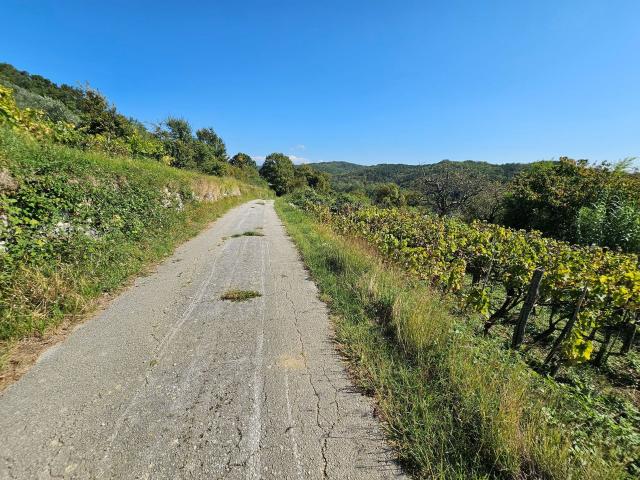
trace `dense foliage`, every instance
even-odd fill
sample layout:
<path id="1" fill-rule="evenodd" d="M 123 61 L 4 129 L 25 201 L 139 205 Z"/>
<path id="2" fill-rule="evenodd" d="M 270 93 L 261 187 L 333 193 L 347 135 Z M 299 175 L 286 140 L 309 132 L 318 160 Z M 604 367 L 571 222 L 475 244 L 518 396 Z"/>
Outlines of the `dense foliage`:
<path id="1" fill-rule="evenodd" d="M 640 252 L 640 202 L 635 202 L 629 199 L 621 198 L 616 194 L 610 193 L 602 196 L 600 200 L 590 206 L 583 207 L 579 210 L 576 223 L 576 240 L 583 244 L 592 244 L 605 246 L 611 248 L 620 248 L 625 251 Z"/>
<path id="2" fill-rule="evenodd" d="M 257 171 L 257 166 L 255 161 L 247 154 L 239 152 L 230 159 L 229 162 L 232 166 L 243 169 L 256 169 Z"/>
<path id="3" fill-rule="evenodd" d="M 39 75 L 34 75 L 24 71 L 20 71 L 11 65 L 6 63 L 0 63 L 0 83 L 5 84 L 12 84 L 41 97 L 48 98 L 58 101 L 76 114 L 81 113 L 81 104 L 83 100 L 83 89 L 64 84 L 59 86 L 47 79 Z"/>
<path id="4" fill-rule="evenodd" d="M 55 122 L 60 121 L 75 125 L 80 123 L 80 115 L 69 108 L 59 100 L 37 94 L 9 82 L 4 82 L 4 86 L 11 88 L 13 90 L 16 103 L 18 107 L 22 109 L 29 108 L 41 111 L 51 120 Z"/>
<path id="5" fill-rule="evenodd" d="M 612 232 L 612 236 L 599 238 L 586 230 L 608 224 L 615 229 L 626 229 L 634 223 L 630 217 L 640 209 L 640 176 L 625 172 L 630 165 L 630 160 L 616 165 L 590 165 L 585 160 L 577 161 L 564 157 L 557 162 L 538 162 L 529 169 L 514 178 L 505 200 L 505 224 L 516 228 L 535 229 L 555 238 L 571 241 L 588 241 L 598 240 L 600 245 L 614 247 L 628 247 L 627 241 L 620 232 Z M 591 216 L 587 211 L 580 212 L 585 208 L 595 210 Z M 622 203 L 625 207 L 621 211 Z M 606 236 L 606 231 L 601 232 Z"/>
<path id="6" fill-rule="evenodd" d="M 319 171 L 309 164 L 303 164 L 295 167 L 294 188 L 309 187 L 320 192 L 326 192 L 330 190 L 329 179 L 327 174 Z"/>
<path id="7" fill-rule="evenodd" d="M 567 364 L 591 360 L 595 341 L 608 353 L 612 349 L 610 332 L 615 331 L 620 339 L 633 338 L 640 309 L 640 271 L 638 255 L 617 253 L 598 247 L 578 247 L 559 241 L 542 237 L 539 233 L 519 231 L 481 222 L 467 223 L 407 209 L 384 209 L 346 204 L 337 205 L 326 197 L 310 196 L 301 201 L 304 207 L 320 214 L 340 230 L 361 236 L 374 244 L 386 256 L 400 263 L 407 269 L 446 291 L 458 294 L 471 307 L 486 317 L 486 332 L 496 323 L 516 323 L 516 314 L 522 306 L 535 269 L 544 271 L 536 303 L 540 311 L 549 310 L 549 330 L 544 339 L 566 325 L 579 307 L 576 321 L 563 336 L 558 355 L 547 361 Z M 587 292 L 581 304 L 577 307 L 583 292 Z"/>
<path id="8" fill-rule="evenodd" d="M 335 190 L 369 197 L 376 205 L 404 205 L 421 206 L 441 215 L 457 216 L 469 221 L 476 219 L 494 222 L 501 222 L 504 209 L 504 197 L 507 184 L 517 175 L 529 167 L 523 164 L 512 164 L 494 165 L 484 162 L 465 161 L 455 162 L 446 160 L 435 164 L 419 165 L 387 164 L 369 167 L 341 162 L 329 162 L 314 164 L 314 168 L 331 174 L 330 183 Z M 398 190 L 393 189 L 390 185 L 394 185 Z"/>
<path id="9" fill-rule="evenodd" d="M 282 195 L 291 192 L 294 187 L 295 171 L 293 163 L 289 157 L 281 153 L 273 153 L 268 155 L 260 169 L 260 174 L 268 183 L 271 188 L 275 191 L 277 195 Z"/>
<path id="10" fill-rule="evenodd" d="M 298 165 L 294 165 L 292 161 L 288 156 L 281 153 L 270 153 L 266 158 L 260 169 L 259 173 L 267 182 L 277 195 L 283 195 L 291 192 L 296 189 L 308 187 L 320 192 L 326 192 L 330 190 L 328 175 L 307 164 Z"/>
<path id="11" fill-rule="evenodd" d="M 526 165 L 514 163 L 497 165 L 484 162 L 469 161 L 455 162 L 445 160 L 440 163 L 419 165 L 395 164 L 382 164 L 370 166 L 365 166 L 344 162 L 322 162 L 314 164 L 315 168 L 332 175 L 331 181 L 335 189 L 342 191 L 357 186 L 363 187 L 369 184 L 391 182 L 396 184 L 402 188 L 411 189 L 417 179 L 448 169 L 452 166 L 460 168 L 470 172 L 475 176 L 485 177 L 493 181 L 507 181 L 528 167 Z"/>
<path id="12" fill-rule="evenodd" d="M 180 168 L 195 170 L 214 175 L 226 175 L 229 171 L 228 158 L 225 145 L 221 138 L 210 128 L 197 130 L 195 137 L 191 126 L 187 120 L 176 118 L 168 118 L 156 131 L 156 135 L 161 141 L 164 146 L 164 150 L 169 156 L 171 165 Z"/>
<path id="13" fill-rule="evenodd" d="M 229 175 L 263 185 L 259 179 L 255 162 L 241 156 L 232 161 L 228 157 L 224 140 L 211 128 L 201 128 L 194 133 L 187 120 L 170 116 L 151 132 L 140 122 L 123 115 L 98 91 L 89 87 L 78 88 L 65 85 L 59 86 L 43 77 L 22 72 L 7 64 L 0 64 L 0 100 L 3 113 L 0 117 L 0 122 L 36 134 L 41 139 L 89 150 L 98 150 L 106 153 L 152 159 L 175 167 L 188 169 L 219 176 Z"/>
<path id="14" fill-rule="evenodd" d="M 386 196 L 384 192 L 392 193 L 388 184 L 399 186 L 399 192 L 409 205 L 423 207 L 438 215 L 458 217 L 469 222 L 479 220 L 519 229 L 536 230 L 557 239 L 585 245 L 593 244 L 640 254 L 640 174 L 633 171 L 633 159 L 627 159 L 615 164 L 591 164 L 585 160 L 576 161 L 562 156 L 559 161 L 545 161 L 524 165 L 512 164 L 492 165 L 481 162 L 456 162 L 444 161 L 429 165 L 381 165 L 367 167 L 337 162 L 314 164 L 315 168 L 332 173 L 331 184 L 338 191 L 367 196 L 374 204 L 390 206 L 403 204 Z"/>
<path id="15" fill-rule="evenodd" d="M 382 183 L 380 184 L 374 184 L 369 191 L 370 191 L 370 195 L 374 203 L 382 207 L 400 207 L 406 205 L 407 202 L 405 193 L 395 184 L 391 183 Z"/>

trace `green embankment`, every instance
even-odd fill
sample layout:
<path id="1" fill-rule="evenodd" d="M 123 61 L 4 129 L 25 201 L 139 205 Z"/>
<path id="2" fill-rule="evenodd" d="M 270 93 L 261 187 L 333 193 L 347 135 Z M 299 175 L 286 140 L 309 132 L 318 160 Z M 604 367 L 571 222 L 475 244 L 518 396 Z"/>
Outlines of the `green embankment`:
<path id="1" fill-rule="evenodd" d="M 35 334 L 42 334 L 69 316 L 87 313 L 96 298 L 123 285 L 128 278 L 140 272 L 148 265 L 171 253 L 176 245 L 194 235 L 228 209 L 249 199 L 269 196 L 267 191 L 231 178 L 207 176 L 165 166 L 154 161 L 118 157 L 36 142 L 7 128 L 0 128 L 0 368 L 6 360 L 7 353 L 16 340 Z"/>
<path id="2" fill-rule="evenodd" d="M 524 363 L 488 339 L 477 337 L 465 322 L 451 315 L 446 301 L 423 283 L 386 264 L 364 242 L 339 236 L 285 200 L 277 199 L 276 207 L 334 315 L 337 341 L 350 361 L 356 382 L 375 397 L 379 411 L 384 420 L 388 437 L 405 467 L 419 478 L 494 478 L 615 479 L 632 477 L 619 462 L 611 459 L 605 439 L 585 439 L 563 422 L 562 412 L 572 408 L 552 382 L 532 373 Z"/>

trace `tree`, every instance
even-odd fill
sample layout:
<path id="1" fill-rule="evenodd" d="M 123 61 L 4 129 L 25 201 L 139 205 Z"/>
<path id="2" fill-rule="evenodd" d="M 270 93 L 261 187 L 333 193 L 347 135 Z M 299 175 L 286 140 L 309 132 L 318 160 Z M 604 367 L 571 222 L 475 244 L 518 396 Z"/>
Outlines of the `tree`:
<path id="1" fill-rule="evenodd" d="M 486 180 L 485 184 L 481 191 L 471 199 L 468 203 L 462 210 L 462 214 L 467 221 L 480 220 L 492 223 L 498 223 L 503 217 L 505 195 L 507 190 L 506 184 L 502 182 L 490 180 Z"/>
<path id="2" fill-rule="evenodd" d="M 181 141 L 187 143 L 193 141 L 192 128 L 188 121 L 182 118 L 172 117 L 168 117 L 164 122 L 166 137 L 172 140 Z"/>
<path id="3" fill-rule="evenodd" d="M 58 85 L 39 75 L 32 75 L 24 71 L 19 71 L 11 65 L 6 63 L 0 63 L 0 79 L 2 83 L 11 88 L 15 85 L 35 94 L 60 101 L 75 114 L 80 114 L 84 95 L 84 90 L 81 88 L 72 87 L 66 84 Z"/>
<path id="4" fill-rule="evenodd" d="M 16 85 L 3 81 L 2 83 L 6 86 L 13 89 L 16 103 L 20 109 L 29 108 L 45 112 L 49 119 L 55 122 L 61 121 L 76 125 L 80 123 L 80 116 L 67 107 L 62 101 L 49 97 L 43 96 Z"/>
<path id="5" fill-rule="evenodd" d="M 227 174 L 228 170 L 226 147 L 223 141 L 212 128 L 199 129 L 194 137 L 191 126 L 187 120 L 180 118 L 168 117 L 156 131 L 156 136 L 163 141 L 166 152 L 173 158 L 172 165 L 179 168 L 185 168 L 197 170 L 212 175 L 222 175 Z"/>
<path id="6" fill-rule="evenodd" d="M 606 197 L 613 195 L 620 201 L 640 198 L 640 178 L 625 171 L 631 161 L 626 161 L 616 165 L 605 164 L 597 165 L 590 165 L 587 160 L 575 160 L 562 156 L 558 162 L 538 162 L 514 178 L 505 200 L 505 213 L 504 220 L 507 225 L 516 228 L 539 230 L 545 234 L 562 240 L 577 241 L 577 223 L 581 208 L 591 207 Z"/>
<path id="7" fill-rule="evenodd" d="M 229 163 L 235 167 L 243 169 L 249 168 L 252 169 L 257 169 L 256 162 L 248 155 L 244 153 L 239 152 L 230 159 Z"/>
<path id="8" fill-rule="evenodd" d="M 317 191 L 324 192 L 328 191 L 330 189 L 328 175 L 322 172 L 320 172 L 308 164 L 304 164 L 296 167 L 295 170 L 296 182 L 297 186 L 308 186 Z"/>
<path id="9" fill-rule="evenodd" d="M 228 163 L 217 158 L 213 156 L 205 156 L 202 161 L 198 165 L 198 170 L 209 175 L 224 176 L 229 174 L 230 167 Z"/>
<path id="10" fill-rule="evenodd" d="M 375 204 L 386 208 L 406 206 L 406 197 L 400 188 L 395 183 L 385 183 L 374 186 L 372 191 L 371 196 Z"/>
<path id="11" fill-rule="evenodd" d="M 85 133 L 91 135 L 103 135 L 109 140 L 117 138 L 123 138 L 129 136 L 134 130 L 133 126 L 127 118 L 117 112 L 115 106 L 109 104 L 106 98 L 98 91 L 87 87 L 84 91 L 84 95 L 80 104 L 81 114 L 81 120 L 78 125 L 79 129 Z"/>
<path id="12" fill-rule="evenodd" d="M 198 141 L 204 144 L 209 148 L 212 155 L 221 161 L 227 161 L 227 157 L 226 146 L 222 138 L 217 135 L 213 128 L 205 128 L 197 130 L 196 137 Z"/>
<path id="13" fill-rule="evenodd" d="M 458 212 L 467 207 L 471 200 L 481 192 L 486 185 L 486 178 L 481 176 L 474 172 L 470 172 L 467 167 L 447 161 L 442 163 L 417 180 L 414 188 L 422 195 L 424 202 L 440 215 L 448 215 Z"/>
<path id="14" fill-rule="evenodd" d="M 196 156 L 197 154 L 191 126 L 185 119 L 173 117 L 169 117 L 156 129 L 156 136 L 163 142 L 165 150 L 172 159 L 171 164 L 176 167 L 181 168 L 189 168 L 193 169 L 197 168 Z"/>
<path id="15" fill-rule="evenodd" d="M 295 174 L 294 166 L 289 157 L 281 153 L 272 153 L 266 157 L 265 161 L 260 170 L 260 174 L 269 184 L 278 195 L 283 195 L 291 191 L 293 187 Z"/>

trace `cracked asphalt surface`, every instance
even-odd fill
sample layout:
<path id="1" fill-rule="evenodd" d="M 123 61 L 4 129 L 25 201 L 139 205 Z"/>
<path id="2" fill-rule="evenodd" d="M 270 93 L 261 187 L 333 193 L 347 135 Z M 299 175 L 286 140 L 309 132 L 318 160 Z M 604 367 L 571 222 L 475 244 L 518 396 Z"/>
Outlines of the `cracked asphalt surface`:
<path id="1" fill-rule="evenodd" d="M 329 316 L 270 202 L 253 201 L 233 209 L 202 234 L 178 248 L 173 256 L 158 266 L 152 274 L 141 278 L 93 318 L 77 328 L 65 341 L 47 350 L 20 381 L 0 393 L 0 478 L 80 478 L 379 479 L 404 478 L 383 439 L 369 400 L 353 389 L 332 344 Z M 221 301 L 220 295 L 231 288 L 258 290 L 263 296 L 243 302 Z M 265 236 L 230 236 L 252 230 L 262 232 Z"/>

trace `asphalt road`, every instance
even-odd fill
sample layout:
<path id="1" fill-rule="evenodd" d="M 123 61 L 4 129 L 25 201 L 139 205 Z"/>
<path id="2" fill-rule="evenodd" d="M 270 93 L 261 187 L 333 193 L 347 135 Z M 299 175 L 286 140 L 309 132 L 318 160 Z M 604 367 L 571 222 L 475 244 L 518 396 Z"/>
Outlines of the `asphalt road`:
<path id="1" fill-rule="evenodd" d="M 93 318 L 81 325 L 63 342 L 47 350 L 29 372 L 0 395 L 0 478 L 154 478 L 305 479 L 309 478 L 360 479 L 397 478 L 401 476 L 382 437 L 369 400 L 354 390 L 333 347 L 327 312 L 274 211 L 272 203 L 249 202 L 229 212 L 206 231 L 184 245 L 146 277 L 142 277 Z M 256 290 L 263 296 L 238 303 L 220 300 L 221 294 L 232 288 Z M 264 236 L 230 236 L 252 230 L 264 232 Z"/>

